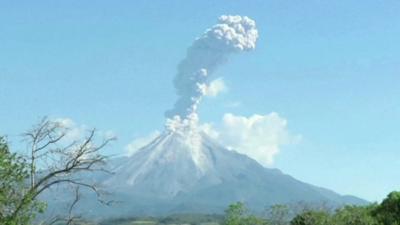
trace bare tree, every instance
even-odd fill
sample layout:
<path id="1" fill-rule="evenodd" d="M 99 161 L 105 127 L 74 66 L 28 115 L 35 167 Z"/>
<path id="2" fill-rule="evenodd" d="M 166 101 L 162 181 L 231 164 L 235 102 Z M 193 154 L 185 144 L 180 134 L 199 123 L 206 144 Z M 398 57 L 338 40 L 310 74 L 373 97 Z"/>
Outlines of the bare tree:
<path id="1" fill-rule="evenodd" d="M 67 217 L 62 216 L 58 215 L 51 219 L 50 222 L 47 223 L 47 225 L 53 225 L 59 223 L 59 222 L 64 223 L 66 224 L 64 225 L 73 225 L 75 221 L 79 221 L 81 218 L 81 216 L 79 215 L 75 215 L 73 214 L 73 210 L 75 206 L 79 201 L 81 196 L 79 189 L 81 187 L 77 186 L 75 188 L 74 194 L 75 193 L 74 199 L 71 203 L 68 210 L 68 214 Z"/>
<path id="2" fill-rule="evenodd" d="M 61 122 L 55 121 L 45 118 L 30 130 L 24 134 L 25 140 L 28 144 L 29 153 L 27 157 L 29 165 L 29 186 L 28 190 L 16 208 L 13 215 L 17 216 L 27 203 L 37 199 L 40 195 L 54 187 L 60 187 L 66 185 L 72 186 L 75 191 L 70 205 L 68 218 L 64 218 L 56 217 L 57 221 L 65 220 L 66 224 L 71 224 L 77 217 L 73 216 L 73 209 L 77 204 L 80 199 L 81 193 L 81 188 L 85 188 L 96 194 L 100 202 L 104 204 L 109 204 L 110 202 L 103 199 L 104 192 L 100 189 L 98 185 L 84 178 L 85 173 L 103 172 L 110 173 L 105 169 L 106 157 L 99 152 L 116 138 L 112 137 L 97 137 L 95 129 L 89 130 L 82 136 L 77 137 L 71 134 L 71 129 Z"/>

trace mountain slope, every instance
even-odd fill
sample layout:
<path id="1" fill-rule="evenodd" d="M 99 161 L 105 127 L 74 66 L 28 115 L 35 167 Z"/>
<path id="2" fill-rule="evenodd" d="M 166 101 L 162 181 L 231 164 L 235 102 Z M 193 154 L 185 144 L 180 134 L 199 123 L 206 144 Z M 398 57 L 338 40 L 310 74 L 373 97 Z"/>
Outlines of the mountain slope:
<path id="1" fill-rule="evenodd" d="M 265 168 L 247 156 L 224 148 L 204 134 L 194 133 L 189 135 L 171 131 L 166 131 L 149 144 L 130 157 L 111 162 L 111 166 L 115 173 L 112 177 L 106 177 L 100 181 L 106 188 L 114 193 L 114 197 L 119 201 L 117 214 L 125 213 L 144 214 L 160 214 L 188 212 L 205 212 L 210 213 L 221 212 L 232 202 L 241 201 L 246 202 L 253 210 L 262 210 L 269 205 L 281 203 L 291 203 L 300 201 L 314 203 L 327 203 L 333 206 L 345 204 L 362 204 L 366 201 L 350 196 L 341 196 L 329 190 L 304 183 L 284 174 L 278 170 Z"/>

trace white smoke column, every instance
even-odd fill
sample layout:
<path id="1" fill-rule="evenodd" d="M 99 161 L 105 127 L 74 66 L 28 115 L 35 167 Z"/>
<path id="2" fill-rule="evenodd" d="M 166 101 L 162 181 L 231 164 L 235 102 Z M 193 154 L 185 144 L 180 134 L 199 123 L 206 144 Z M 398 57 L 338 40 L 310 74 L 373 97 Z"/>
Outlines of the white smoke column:
<path id="1" fill-rule="evenodd" d="M 228 16 L 224 15 L 219 18 L 219 22 L 211 28 L 207 30 L 201 37 L 197 38 L 187 52 L 186 58 L 181 61 L 178 67 L 178 72 L 174 80 L 174 85 L 179 97 L 172 110 L 166 112 L 166 116 L 169 120 L 182 121 L 189 120 L 195 116 L 198 105 L 204 95 L 204 91 L 208 85 L 208 78 L 215 70 L 220 65 L 224 63 L 231 54 L 240 52 L 252 50 L 256 47 L 256 43 L 258 36 L 255 21 L 247 17 L 237 16 Z"/>

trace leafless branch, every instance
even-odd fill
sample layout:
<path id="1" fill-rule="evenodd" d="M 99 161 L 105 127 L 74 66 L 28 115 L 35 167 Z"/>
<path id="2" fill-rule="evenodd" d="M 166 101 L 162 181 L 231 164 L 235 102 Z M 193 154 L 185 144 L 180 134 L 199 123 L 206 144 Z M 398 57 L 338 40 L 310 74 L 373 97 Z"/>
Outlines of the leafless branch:
<path id="1" fill-rule="evenodd" d="M 19 204 L 14 213 L 16 216 L 26 202 L 36 198 L 54 186 L 69 184 L 75 186 L 75 197 L 69 206 L 69 215 L 67 219 L 58 217 L 48 224 L 54 224 L 61 221 L 71 225 L 77 218 L 72 215 L 73 210 L 80 200 L 80 187 L 83 187 L 95 193 L 99 201 L 104 204 L 111 204 L 102 198 L 103 193 L 97 185 L 83 179 L 78 179 L 77 175 L 84 173 L 101 172 L 110 173 L 105 167 L 107 157 L 101 154 L 101 150 L 116 138 L 107 138 L 97 141 L 95 129 L 87 131 L 87 136 L 83 136 L 76 139 L 70 140 L 68 136 L 69 129 L 59 122 L 55 122 L 47 118 L 43 118 L 38 125 L 24 134 L 25 139 L 29 145 L 29 157 L 28 159 L 30 171 L 30 182 L 31 186 L 26 195 Z"/>

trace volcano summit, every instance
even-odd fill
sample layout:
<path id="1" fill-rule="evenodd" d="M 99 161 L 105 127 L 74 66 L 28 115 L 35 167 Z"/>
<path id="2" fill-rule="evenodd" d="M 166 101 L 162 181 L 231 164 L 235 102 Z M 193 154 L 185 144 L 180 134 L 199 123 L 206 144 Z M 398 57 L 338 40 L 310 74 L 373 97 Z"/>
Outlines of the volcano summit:
<path id="1" fill-rule="evenodd" d="M 177 127 L 177 121 L 173 121 L 175 126 L 169 127 L 157 138 L 131 156 L 116 160 L 113 168 L 115 175 L 102 181 L 103 185 L 109 190 L 112 190 L 120 203 L 118 211 L 133 214 L 161 214 L 191 212 L 216 213 L 221 212 L 232 202 L 242 201 L 247 203 L 251 209 L 261 211 L 267 206 L 280 203 L 290 203 L 302 201 L 312 203 L 326 203 L 337 206 L 348 203 L 353 204 L 360 204 L 365 203 L 363 200 L 349 196 L 341 196 L 331 191 L 301 182 L 275 169 L 266 168 L 247 156 L 225 148 L 199 130 L 189 126 L 186 122 Z"/>

